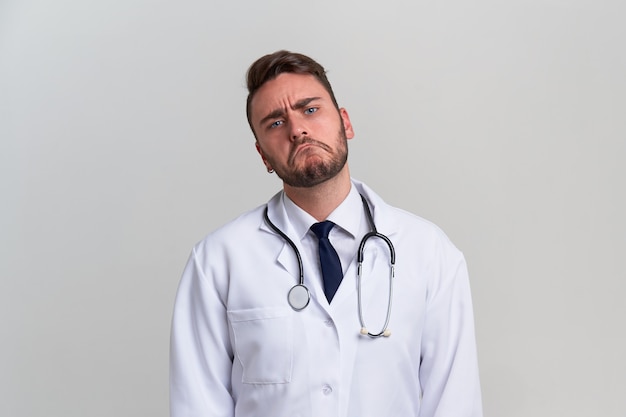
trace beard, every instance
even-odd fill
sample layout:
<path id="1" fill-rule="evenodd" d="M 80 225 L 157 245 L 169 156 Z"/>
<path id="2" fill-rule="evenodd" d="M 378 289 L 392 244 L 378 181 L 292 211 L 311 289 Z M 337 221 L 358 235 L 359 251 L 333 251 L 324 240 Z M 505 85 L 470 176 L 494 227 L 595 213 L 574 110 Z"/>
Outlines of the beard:
<path id="1" fill-rule="evenodd" d="M 278 177 L 286 184 L 292 187 L 307 188 L 313 187 L 335 177 L 342 170 L 346 163 L 348 155 L 347 140 L 344 128 L 342 124 L 337 136 L 337 148 L 334 152 L 331 147 L 310 137 L 302 137 L 293 144 L 288 160 L 288 165 L 284 166 L 271 163 Z M 315 147 L 322 148 L 327 157 L 318 156 L 308 157 L 305 155 L 299 155 L 300 157 L 305 159 L 302 167 L 295 167 L 295 160 L 298 155 L 298 149 L 302 144 L 310 144 Z M 300 151 L 303 153 L 309 152 L 308 148 Z"/>

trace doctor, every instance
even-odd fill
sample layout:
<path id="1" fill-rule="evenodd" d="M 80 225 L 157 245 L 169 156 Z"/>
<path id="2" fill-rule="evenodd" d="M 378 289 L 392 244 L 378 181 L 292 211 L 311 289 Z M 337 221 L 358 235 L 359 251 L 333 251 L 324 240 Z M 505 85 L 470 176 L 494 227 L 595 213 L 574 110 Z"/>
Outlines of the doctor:
<path id="1" fill-rule="evenodd" d="M 477 417 L 482 415 L 470 292 L 465 260 L 440 229 L 425 220 L 388 205 L 367 186 L 349 177 L 347 141 L 355 136 L 347 111 L 339 107 L 322 66 L 304 55 L 280 51 L 257 60 L 248 71 L 247 117 L 265 168 L 283 179 L 283 189 L 266 204 L 241 216 L 212 233 L 194 247 L 178 288 L 172 326 L 170 391 L 171 417 Z"/>

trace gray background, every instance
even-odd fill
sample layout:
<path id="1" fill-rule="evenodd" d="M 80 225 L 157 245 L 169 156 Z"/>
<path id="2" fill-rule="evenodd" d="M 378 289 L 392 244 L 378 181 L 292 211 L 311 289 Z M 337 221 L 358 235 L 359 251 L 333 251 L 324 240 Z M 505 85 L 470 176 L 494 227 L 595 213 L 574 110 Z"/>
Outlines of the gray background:
<path id="1" fill-rule="evenodd" d="M 176 286 L 191 246 L 216 226 L 263 202 L 281 186 L 275 176 L 268 175 L 254 149 L 244 114 L 244 71 L 260 55 L 284 48 L 307 53 L 326 66 L 340 103 L 349 110 L 357 134 L 350 147 L 352 175 L 367 182 L 388 201 L 438 223 L 466 254 L 471 273 L 486 416 L 623 416 L 626 405 L 625 267 L 626 239 L 625 204 L 626 108 L 626 2 L 605 0 L 423 1 L 196 1 L 100 0 L 0 1 L 0 401 L 0 417 L 166 416 L 169 323 Z"/>

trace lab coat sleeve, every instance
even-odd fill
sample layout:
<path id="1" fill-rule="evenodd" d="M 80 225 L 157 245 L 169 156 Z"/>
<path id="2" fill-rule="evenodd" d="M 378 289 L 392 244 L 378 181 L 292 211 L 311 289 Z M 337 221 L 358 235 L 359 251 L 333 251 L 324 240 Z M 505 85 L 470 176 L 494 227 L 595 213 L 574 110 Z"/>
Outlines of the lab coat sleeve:
<path id="1" fill-rule="evenodd" d="M 177 293 L 172 323 L 170 354 L 170 405 L 171 417 L 234 417 L 234 404 L 231 392 L 232 348 L 230 342 L 224 296 L 226 283 L 219 280 L 214 271 L 204 271 L 198 259 L 197 247 L 190 257 L 181 279 Z"/>
<path id="2" fill-rule="evenodd" d="M 422 400 L 420 417 L 482 417 L 482 407 L 474 331 L 472 306 L 467 269 L 464 257 L 451 243 L 445 240 L 438 250 L 438 255 L 432 265 L 433 271 L 427 297 L 427 305 L 422 343 L 422 355 L 420 369 L 420 379 L 422 387 Z"/>

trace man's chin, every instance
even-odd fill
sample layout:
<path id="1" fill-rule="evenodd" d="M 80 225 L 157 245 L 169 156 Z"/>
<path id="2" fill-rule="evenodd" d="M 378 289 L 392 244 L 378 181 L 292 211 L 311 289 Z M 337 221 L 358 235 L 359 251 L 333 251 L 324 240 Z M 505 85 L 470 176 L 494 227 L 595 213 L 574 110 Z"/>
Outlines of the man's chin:
<path id="1" fill-rule="evenodd" d="M 311 188 L 321 184 L 329 180 L 334 176 L 328 169 L 328 167 L 319 165 L 314 167 L 308 167 L 304 170 L 288 176 L 282 176 L 281 178 L 285 184 L 295 188 Z"/>

